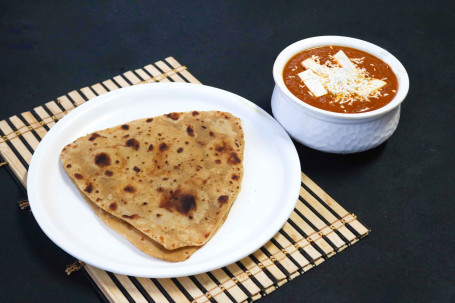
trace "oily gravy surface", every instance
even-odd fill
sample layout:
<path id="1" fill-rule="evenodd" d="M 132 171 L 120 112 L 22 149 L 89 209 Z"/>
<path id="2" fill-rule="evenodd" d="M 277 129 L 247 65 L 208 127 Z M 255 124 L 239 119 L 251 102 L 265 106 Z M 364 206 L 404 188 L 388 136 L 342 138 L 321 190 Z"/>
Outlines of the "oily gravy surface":
<path id="1" fill-rule="evenodd" d="M 328 111 L 342 113 L 361 113 L 375 110 L 388 104 L 396 95 L 398 88 L 398 80 L 390 66 L 371 54 L 353 48 L 337 46 L 324 46 L 305 50 L 293 56 L 285 66 L 283 70 L 283 77 L 285 85 L 297 98 L 310 105 Z"/>

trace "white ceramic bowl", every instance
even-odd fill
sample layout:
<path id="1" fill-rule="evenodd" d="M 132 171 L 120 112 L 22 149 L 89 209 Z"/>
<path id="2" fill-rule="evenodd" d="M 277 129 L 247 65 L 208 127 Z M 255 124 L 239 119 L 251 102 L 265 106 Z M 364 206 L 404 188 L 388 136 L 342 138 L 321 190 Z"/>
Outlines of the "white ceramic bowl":
<path id="1" fill-rule="evenodd" d="M 280 53 L 274 63 L 273 74 L 275 85 L 272 97 L 272 107 L 273 115 L 294 139 L 307 146 L 321 151 L 333 153 L 352 153 L 364 151 L 378 146 L 390 137 L 397 127 L 400 116 L 400 105 L 405 98 L 409 89 L 409 79 L 406 71 L 402 64 L 391 54 L 382 48 L 362 40 L 339 36 L 320 36 L 305 39 L 290 45 Z M 300 100 L 289 91 L 284 83 L 282 75 L 285 64 L 296 54 L 304 50 L 315 47 L 333 45 L 350 47 L 370 53 L 380 59 L 391 67 L 398 79 L 398 90 L 394 99 L 382 108 L 369 112 L 349 114 L 326 111 L 312 106 Z"/>

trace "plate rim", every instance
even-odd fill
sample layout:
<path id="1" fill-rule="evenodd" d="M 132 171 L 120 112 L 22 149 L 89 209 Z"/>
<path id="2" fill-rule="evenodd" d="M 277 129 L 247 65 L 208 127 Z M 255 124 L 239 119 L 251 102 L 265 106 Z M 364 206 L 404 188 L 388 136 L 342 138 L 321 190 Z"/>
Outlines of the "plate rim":
<path id="1" fill-rule="evenodd" d="M 289 174 L 295 173 L 296 175 L 291 178 L 296 184 L 294 185 L 288 184 L 289 192 L 293 191 L 293 187 L 295 186 L 295 202 L 297 202 L 299 194 L 301 180 L 300 175 L 300 162 L 296 148 L 289 136 L 279 123 L 270 115 L 261 108 L 252 102 L 234 93 L 210 86 L 187 83 L 151 83 L 123 88 L 100 95 L 77 107 L 67 114 L 53 127 L 49 131 L 41 141 L 34 153 L 29 166 L 27 181 L 27 189 L 33 189 L 33 185 L 37 177 L 38 172 L 37 168 L 40 155 L 54 138 L 58 138 L 59 131 L 67 124 L 93 107 L 100 102 L 108 102 L 113 98 L 121 98 L 130 91 L 151 89 L 165 89 L 169 87 L 170 92 L 174 89 L 183 89 L 194 90 L 199 93 L 197 90 L 220 93 L 230 97 L 235 101 L 246 103 L 248 107 L 271 121 L 285 136 L 288 143 L 293 159 L 288 159 L 292 162 L 296 162 Z M 249 255 L 261 247 L 271 239 L 282 227 L 288 219 L 295 207 L 295 203 L 290 207 L 290 202 L 285 216 L 284 210 L 281 218 L 278 220 L 281 224 L 276 223 L 273 234 L 270 237 L 271 231 L 261 238 L 260 245 L 253 245 L 247 250 L 245 248 L 241 254 L 230 254 L 231 258 L 223 258 L 218 261 L 218 265 L 202 266 L 196 264 L 187 266 L 183 265 L 183 269 L 174 268 L 167 274 L 166 269 L 158 268 L 149 274 L 144 272 L 131 271 L 107 267 L 102 264 L 94 264 L 89 260 L 87 260 L 80 254 L 71 250 L 48 230 L 49 225 L 40 215 L 40 207 L 34 203 L 37 192 L 32 190 L 28 194 L 32 212 L 37 222 L 41 229 L 52 242 L 67 253 L 76 258 L 86 263 L 101 269 L 121 274 L 152 278 L 168 278 L 193 275 L 214 270 L 231 264 Z M 200 270 L 196 269 L 195 265 L 200 266 Z"/>

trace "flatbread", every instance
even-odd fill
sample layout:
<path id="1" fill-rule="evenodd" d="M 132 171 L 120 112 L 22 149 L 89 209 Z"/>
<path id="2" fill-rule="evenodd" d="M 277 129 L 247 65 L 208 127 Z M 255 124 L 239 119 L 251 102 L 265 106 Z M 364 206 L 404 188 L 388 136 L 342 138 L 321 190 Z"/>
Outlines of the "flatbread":
<path id="1" fill-rule="evenodd" d="M 118 233 L 143 252 L 153 257 L 168 261 L 175 262 L 184 261 L 203 246 L 190 246 L 172 250 L 168 250 L 146 235 L 138 230 L 128 223 L 110 214 L 94 204 L 81 190 L 80 192 L 81 196 L 85 199 L 96 215 L 111 229 Z M 217 226 L 216 231 L 218 230 L 227 218 L 228 212 L 227 212 L 224 217 Z"/>
<path id="2" fill-rule="evenodd" d="M 221 225 L 240 191 L 243 174 L 243 160 L 244 138 L 240 119 L 229 113 L 216 111 L 200 112 L 195 111 L 182 113 L 171 113 L 157 117 L 137 120 L 118 126 L 86 135 L 66 146 L 61 153 L 62 164 L 68 175 L 85 197 L 107 213 L 127 223 L 168 250 L 191 246 L 200 246 L 206 243 Z"/>
<path id="3" fill-rule="evenodd" d="M 168 261 L 174 262 L 185 261 L 195 252 L 201 247 L 199 246 L 190 246 L 172 250 L 168 250 L 126 222 L 110 214 L 94 204 L 88 197 L 81 192 L 81 194 L 98 217 L 110 228 L 118 233 L 143 252 L 153 257 Z"/>

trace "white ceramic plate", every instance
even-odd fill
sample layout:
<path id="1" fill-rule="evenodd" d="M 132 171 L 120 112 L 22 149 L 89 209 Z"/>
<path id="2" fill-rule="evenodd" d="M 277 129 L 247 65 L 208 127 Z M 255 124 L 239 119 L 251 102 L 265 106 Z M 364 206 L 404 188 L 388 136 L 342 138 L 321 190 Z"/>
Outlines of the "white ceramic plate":
<path id="1" fill-rule="evenodd" d="M 202 85 L 175 83 L 154 83 L 120 89 L 99 96 L 72 111 L 53 127 L 39 145 L 30 164 L 27 183 L 28 195 L 32 211 L 39 225 L 51 240 L 74 257 L 89 264 L 112 272 L 134 276 L 159 278 L 191 275 L 209 271 L 228 265 L 252 253 L 270 239 L 285 223 L 295 206 L 300 188 L 300 164 L 296 150 L 288 135 L 270 115 L 246 99 L 222 90 Z M 100 130 L 140 118 L 151 117 L 171 112 L 215 110 L 230 112 L 241 119 L 245 137 L 244 164 L 244 175 L 241 192 L 233 205 L 227 220 L 211 240 L 185 262 L 172 263 L 153 258 L 141 252 L 121 236 L 107 227 L 93 212 L 64 172 L 59 156 L 63 147 L 77 138 L 93 131 Z"/>

